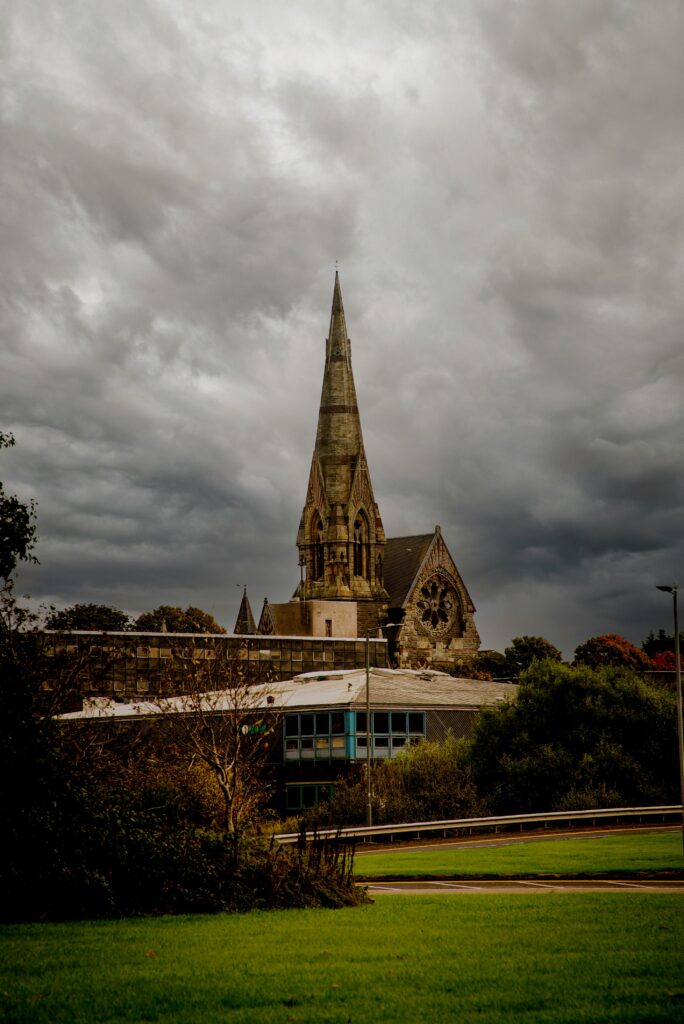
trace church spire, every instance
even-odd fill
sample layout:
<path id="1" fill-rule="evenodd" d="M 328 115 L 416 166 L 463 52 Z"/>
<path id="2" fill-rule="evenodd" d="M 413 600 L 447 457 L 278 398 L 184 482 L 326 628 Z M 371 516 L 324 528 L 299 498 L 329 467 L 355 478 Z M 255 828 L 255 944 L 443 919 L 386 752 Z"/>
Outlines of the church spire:
<path id="1" fill-rule="evenodd" d="M 306 499 L 297 540 L 304 577 L 296 595 L 303 598 L 367 600 L 381 601 L 387 599 L 382 579 L 382 559 L 385 537 L 367 466 L 351 361 L 351 346 L 347 331 L 339 275 L 336 271 L 315 445 Z"/>
<path id="2" fill-rule="evenodd" d="M 329 331 L 326 343 L 326 359 L 323 378 L 314 458 L 318 458 L 328 501 L 338 503 L 348 500 L 352 481 L 351 476 L 360 455 L 365 460 L 361 428 L 351 361 L 351 345 L 347 331 L 338 271 L 336 271 Z"/>
<path id="3" fill-rule="evenodd" d="M 328 341 L 335 339 L 336 347 L 338 352 L 344 351 L 348 357 L 350 362 L 351 357 L 347 333 L 345 317 L 338 271 L 336 269 Z"/>

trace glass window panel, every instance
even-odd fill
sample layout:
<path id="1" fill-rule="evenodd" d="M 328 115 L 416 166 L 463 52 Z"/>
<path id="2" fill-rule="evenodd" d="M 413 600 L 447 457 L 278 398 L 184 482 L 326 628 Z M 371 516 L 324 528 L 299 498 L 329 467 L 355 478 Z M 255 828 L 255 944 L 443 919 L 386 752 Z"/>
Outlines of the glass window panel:
<path id="1" fill-rule="evenodd" d="M 286 736 L 295 736 L 299 734 L 299 715 L 285 715 L 285 732 Z"/>
<path id="2" fill-rule="evenodd" d="M 356 728 L 357 732 L 366 732 L 366 712 L 356 712 Z"/>
<path id="3" fill-rule="evenodd" d="M 300 745 L 302 750 L 313 750 L 313 738 L 306 738 L 301 740 L 301 744 Z"/>
<path id="4" fill-rule="evenodd" d="M 330 730 L 329 716 L 328 713 L 317 713 L 315 717 L 316 733 L 320 735 L 328 735 Z"/>
<path id="5" fill-rule="evenodd" d="M 286 750 L 291 751 L 297 751 L 299 748 L 299 744 L 297 739 L 286 739 Z"/>
<path id="6" fill-rule="evenodd" d="M 358 736 L 356 742 L 357 749 L 360 748 L 367 748 L 367 743 L 366 736 L 365 735 L 361 736 Z"/>
<path id="7" fill-rule="evenodd" d="M 375 733 L 389 733 L 389 714 L 386 712 L 373 712 L 373 725 Z"/>
<path id="8" fill-rule="evenodd" d="M 330 743 L 329 740 L 329 735 L 324 737 L 316 737 L 316 749 L 319 751 L 328 751 Z"/>
<path id="9" fill-rule="evenodd" d="M 314 735 L 314 714 L 302 714 L 300 717 L 300 733 L 303 735 Z"/>
<path id="10" fill-rule="evenodd" d="M 389 738 L 385 736 L 386 737 L 379 737 L 375 738 L 374 743 L 375 748 L 387 748 L 389 745 Z"/>
<path id="11" fill-rule="evenodd" d="M 395 737 L 392 741 L 392 745 L 393 749 L 398 749 L 402 747 L 406 744 L 406 737 Z"/>
<path id="12" fill-rule="evenodd" d="M 316 802 L 316 786 L 302 786 L 302 803 L 304 807 L 313 807 Z"/>
<path id="13" fill-rule="evenodd" d="M 286 790 L 286 801 L 288 809 L 299 809 L 301 806 L 301 796 L 300 787 L 296 786 L 288 786 Z"/>
<path id="14" fill-rule="evenodd" d="M 422 735 L 424 732 L 424 717 L 423 713 L 417 712 L 408 713 L 408 728 L 410 733 L 419 733 Z"/>
<path id="15" fill-rule="evenodd" d="M 330 730 L 332 734 L 343 734 L 345 730 L 344 716 L 343 712 L 333 712 L 331 715 L 331 726 Z"/>
<path id="16" fill-rule="evenodd" d="M 344 736 L 334 736 L 332 739 L 332 747 L 337 749 L 339 748 L 344 749 L 345 743 Z"/>
<path id="17" fill-rule="evenodd" d="M 391 727 L 393 733 L 406 733 L 406 712 L 391 712 Z"/>

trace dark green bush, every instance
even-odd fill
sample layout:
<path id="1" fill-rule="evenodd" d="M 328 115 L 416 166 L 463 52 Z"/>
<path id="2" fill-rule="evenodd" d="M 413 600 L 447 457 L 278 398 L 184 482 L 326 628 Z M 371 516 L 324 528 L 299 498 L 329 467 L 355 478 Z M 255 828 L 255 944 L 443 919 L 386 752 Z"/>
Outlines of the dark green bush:
<path id="1" fill-rule="evenodd" d="M 475 784 L 493 813 L 514 813 L 609 806 L 672 803 L 677 797 L 677 753 L 675 696 L 665 689 L 645 682 L 626 669 L 570 667 L 551 661 L 534 663 L 522 677 L 516 701 L 483 712 L 478 718 L 469 756 Z"/>
<path id="2" fill-rule="evenodd" d="M 423 742 L 407 748 L 396 757 L 375 764 L 372 769 L 373 821 L 378 824 L 477 816 L 481 811 L 464 743 L 449 735 L 441 742 Z M 338 783 L 333 800 L 306 813 L 303 820 L 309 828 L 316 824 L 338 826 L 364 823 L 366 818 L 367 791 L 364 765 Z"/>

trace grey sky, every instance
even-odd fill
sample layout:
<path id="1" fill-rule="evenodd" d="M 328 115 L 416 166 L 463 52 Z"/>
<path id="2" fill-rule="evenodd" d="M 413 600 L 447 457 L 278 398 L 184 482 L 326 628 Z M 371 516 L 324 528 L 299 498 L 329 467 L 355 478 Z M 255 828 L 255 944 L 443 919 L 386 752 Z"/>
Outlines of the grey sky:
<path id="1" fill-rule="evenodd" d="M 39 500 L 39 567 L 22 569 L 20 586 L 42 601 L 103 601 L 137 613 L 163 603 L 201 605 L 231 629 L 239 601 L 238 584 L 247 583 L 257 616 L 262 598 L 288 599 L 298 579 L 295 539 L 313 445 L 334 271 L 338 258 L 370 471 L 388 535 L 425 532 L 439 522 L 475 603 L 484 646 L 501 648 L 517 633 L 544 634 L 568 653 L 589 635 L 616 630 L 639 642 L 650 628 L 670 625 L 670 606 L 653 584 L 676 579 L 682 567 L 684 312 L 684 5 L 677 0 L 408 3 L 134 2 L 92 3 L 10 0 L 1 16 L 2 346 L 0 353 L 0 425 L 15 432 L 18 447 L 3 453 L 0 476 L 9 489 Z"/>

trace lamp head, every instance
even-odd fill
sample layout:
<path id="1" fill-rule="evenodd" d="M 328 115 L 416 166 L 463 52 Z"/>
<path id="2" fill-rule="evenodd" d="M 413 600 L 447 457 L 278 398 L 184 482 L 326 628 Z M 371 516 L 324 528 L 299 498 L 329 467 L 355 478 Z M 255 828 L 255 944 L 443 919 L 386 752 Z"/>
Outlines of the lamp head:
<path id="1" fill-rule="evenodd" d="M 676 593 L 677 588 L 669 585 L 656 585 L 656 589 L 665 592 L 672 593 Z"/>

